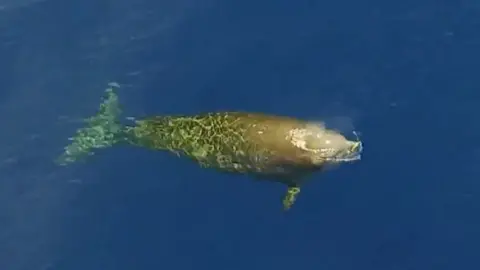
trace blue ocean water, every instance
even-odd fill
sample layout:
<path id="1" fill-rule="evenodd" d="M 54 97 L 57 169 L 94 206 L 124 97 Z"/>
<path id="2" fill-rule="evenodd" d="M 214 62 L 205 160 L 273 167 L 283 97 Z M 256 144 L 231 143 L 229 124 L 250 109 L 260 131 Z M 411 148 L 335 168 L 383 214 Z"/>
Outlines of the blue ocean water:
<path id="1" fill-rule="evenodd" d="M 0 0 L 0 198 L 0 270 L 276 269 L 381 270 L 393 269 L 479 269 L 478 253 L 480 240 L 480 168 L 480 127 L 477 118 L 480 101 L 480 50 L 480 5 L 473 0 L 459 1 L 248 1 L 58 0 Z M 366 147 L 362 160 L 313 177 L 289 213 L 281 211 L 281 199 L 285 190 L 281 185 L 255 182 L 243 176 L 236 177 L 200 168 L 192 163 L 169 154 L 130 147 L 117 147 L 102 151 L 85 161 L 65 168 L 52 163 L 74 131 L 82 125 L 81 119 L 94 114 L 107 83 L 114 81 L 121 85 L 119 95 L 126 117 L 226 110 L 258 111 L 328 121 L 342 129 L 359 131 Z"/>

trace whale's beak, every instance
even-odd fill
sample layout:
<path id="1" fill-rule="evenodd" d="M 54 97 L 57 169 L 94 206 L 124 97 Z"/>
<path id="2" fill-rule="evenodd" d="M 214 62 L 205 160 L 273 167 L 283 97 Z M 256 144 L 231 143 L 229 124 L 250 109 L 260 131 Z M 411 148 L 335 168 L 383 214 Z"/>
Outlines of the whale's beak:
<path id="1" fill-rule="evenodd" d="M 361 141 L 355 141 L 351 142 L 351 145 L 348 156 L 348 159 L 352 160 L 356 160 L 360 159 L 362 151 L 363 151 L 363 145 Z"/>
<path id="2" fill-rule="evenodd" d="M 356 153 L 360 154 L 362 151 L 363 145 L 362 147 L 362 142 L 360 141 L 355 141 L 357 142 L 353 142 L 352 145 L 351 150 L 349 150 L 353 153 Z"/>

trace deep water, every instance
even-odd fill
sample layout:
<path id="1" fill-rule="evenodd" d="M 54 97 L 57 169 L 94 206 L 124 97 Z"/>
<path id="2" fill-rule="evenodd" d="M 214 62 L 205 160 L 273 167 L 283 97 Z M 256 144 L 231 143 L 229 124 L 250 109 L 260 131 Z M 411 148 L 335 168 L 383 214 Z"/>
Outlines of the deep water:
<path id="1" fill-rule="evenodd" d="M 0 0 L 0 211 L 0 270 L 94 270 L 199 269 L 406 270 L 480 269 L 478 258 L 480 238 L 480 158 L 478 112 L 480 105 L 480 31 L 480 5 L 475 1 L 352 1 L 252 1 L 56 0 L 30 1 Z M 106 85 L 113 80 L 122 86 L 118 94 L 126 116 L 181 114 L 228 110 L 259 111 L 328 122 L 345 131 L 358 130 L 366 148 L 362 160 L 313 177 L 290 212 L 281 212 L 281 199 L 285 190 L 281 185 L 258 182 L 243 176 L 234 176 L 200 168 L 191 162 L 166 153 L 121 146 L 102 151 L 85 161 L 65 168 L 52 164 L 73 132 L 82 125 L 81 119 L 94 114 Z"/>

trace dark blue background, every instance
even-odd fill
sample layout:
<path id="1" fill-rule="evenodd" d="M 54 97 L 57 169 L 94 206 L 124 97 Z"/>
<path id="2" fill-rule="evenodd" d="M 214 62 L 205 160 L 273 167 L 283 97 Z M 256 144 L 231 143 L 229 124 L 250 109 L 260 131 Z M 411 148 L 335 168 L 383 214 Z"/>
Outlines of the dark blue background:
<path id="1" fill-rule="evenodd" d="M 382 269 L 480 269 L 478 256 L 480 248 L 480 158 L 478 112 L 480 101 L 480 5 L 474 0 L 456 1 L 243 1 L 65 0 L 23 1 L 0 0 L 0 245 L 0 270 L 247 269 Z M 85 163 L 62 169 L 51 163 L 85 116 L 92 115 L 109 80 L 122 84 L 119 94 L 127 117 L 225 110 L 249 110 L 315 119 L 328 119 L 350 129 L 350 119 L 366 144 L 363 160 L 314 177 L 289 213 L 280 211 L 284 187 L 201 169 L 192 163 L 168 154 L 122 146 L 103 151 Z"/>

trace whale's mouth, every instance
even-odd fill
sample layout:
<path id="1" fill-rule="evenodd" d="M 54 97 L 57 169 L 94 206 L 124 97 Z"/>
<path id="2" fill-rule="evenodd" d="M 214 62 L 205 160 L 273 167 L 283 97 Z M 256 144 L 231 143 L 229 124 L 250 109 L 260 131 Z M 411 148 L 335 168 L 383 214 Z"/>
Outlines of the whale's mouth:
<path id="1" fill-rule="evenodd" d="M 336 163 L 343 162 L 351 162 L 356 161 L 361 159 L 361 154 L 363 150 L 363 145 L 361 141 L 353 141 L 355 142 L 351 142 L 351 147 L 346 151 L 340 155 L 337 156 L 327 157 L 324 159 L 328 162 L 332 162 Z"/>
<path id="2" fill-rule="evenodd" d="M 323 130 L 316 132 L 306 129 L 293 129 L 287 138 L 293 145 L 309 153 L 313 163 L 316 164 L 323 164 L 324 162 L 331 163 L 351 162 L 361 159 L 361 154 L 363 150 L 363 146 L 361 141 L 356 132 L 352 132 L 356 136 L 356 140 L 348 140 L 342 135 L 333 131 Z"/>

